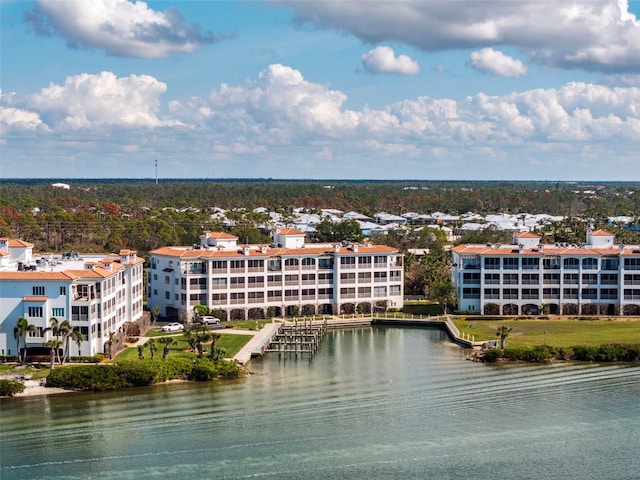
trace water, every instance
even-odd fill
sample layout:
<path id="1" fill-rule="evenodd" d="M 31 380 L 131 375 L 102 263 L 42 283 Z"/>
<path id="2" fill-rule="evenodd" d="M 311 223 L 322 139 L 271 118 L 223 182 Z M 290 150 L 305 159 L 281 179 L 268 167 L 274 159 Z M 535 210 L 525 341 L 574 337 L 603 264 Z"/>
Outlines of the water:
<path id="1" fill-rule="evenodd" d="M 269 478 L 278 479 L 318 478 L 327 479 L 490 479 L 501 478 L 536 479 L 640 479 L 640 367 L 615 365 L 491 366 L 465 361 L 466 352 L 450 344 L 441 331 L 379 327 L 330 332 L 315 359 L 279 360 L 276 356 L 252 361 L 253 376 L 229 382 L 168 384 L 148 388 L 98 394 L 65 394 L 3 400 L 0 406 L 0 479 L 26 479 Z"/>

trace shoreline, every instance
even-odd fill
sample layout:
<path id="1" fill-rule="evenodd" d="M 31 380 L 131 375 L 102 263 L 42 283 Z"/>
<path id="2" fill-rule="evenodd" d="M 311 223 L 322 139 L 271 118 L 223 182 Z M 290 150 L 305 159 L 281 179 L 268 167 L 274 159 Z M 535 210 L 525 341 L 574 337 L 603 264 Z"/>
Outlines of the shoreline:
<path id="1" fill-rule="evenodd" d="M 41 384 L 41 380 L 32 380 L 31 375 L 20 375 L 12 374 L 6 375 L 0 375 L 0 379 L 12 380 L 22 382 L 25 386 L 25 390 L 12 396 L 0 397 L 1 398 L 12 398 L 42 395 L 70 393 L 74 391 L 53 387 L 47 387 Z"/>

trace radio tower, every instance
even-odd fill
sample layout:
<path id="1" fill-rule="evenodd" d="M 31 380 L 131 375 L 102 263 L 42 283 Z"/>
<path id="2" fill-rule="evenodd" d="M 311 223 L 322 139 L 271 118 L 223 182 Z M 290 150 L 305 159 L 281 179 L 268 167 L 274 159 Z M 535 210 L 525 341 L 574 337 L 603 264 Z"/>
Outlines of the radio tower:
<path id="1" fill-rule="evenodd" d="M 156 158 L 155 163 L 155 184 L 158 185 L 158 162 Z"/>

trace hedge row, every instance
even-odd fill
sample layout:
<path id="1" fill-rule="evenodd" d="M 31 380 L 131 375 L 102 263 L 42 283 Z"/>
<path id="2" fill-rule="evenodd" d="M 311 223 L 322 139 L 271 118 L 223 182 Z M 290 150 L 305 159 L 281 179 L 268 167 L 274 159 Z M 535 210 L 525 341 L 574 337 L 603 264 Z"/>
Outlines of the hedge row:
<path id="1" fill-rule="evenodd" d="M 132 387 L 146 386 L 156 383 L 174 379 L 185 379 L 202 381 L 220 377 L 225 378 L 235 378 L 241 375 L 241 369 L 237 364 L 226 361 L 213 362 L 207 358 L 198 359 L 176 358 L 170 358 L 165 360 L 147 360 L 105 365 L 80 365 L 54 369 L 47 378 L 45 386 L 77 390 L 86 390 L 101 391 Z"/>
<path id="2" fill-rule="evenodd" d="M 599 346 L 581 345 L 566 347 L 557 347 L 546 345 L 539 345 L 531 347 L 508 347 L 503 350 L 493 349 L 485 351 L 482 359 L 486 362 L 495 362 L 501 358 L 509 360 L 545 363 L 555 360 L 605 362 L 635 362 L 640 361 L 640 344 L 604 344 Z"/>
<path id="3" fill-rule="evenodd" d="M 18 393 L 22 393 L 25 389 L 25 385 L 23 382 L 5 379 L 0 379 L 0 397 L 9 397 L 13 396 Z"/>

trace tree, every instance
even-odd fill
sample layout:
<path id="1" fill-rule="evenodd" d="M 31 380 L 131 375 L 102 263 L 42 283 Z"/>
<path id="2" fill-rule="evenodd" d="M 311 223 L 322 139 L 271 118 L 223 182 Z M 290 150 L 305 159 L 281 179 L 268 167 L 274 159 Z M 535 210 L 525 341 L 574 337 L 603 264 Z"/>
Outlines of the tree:
<path id="1" fill-rule="evenodd" d="M 138 351 L 138 356 L 140 360 L 143 360 L 144 358 L 144 345 L 138 345 L 137 349 Z"/>
<path id="2" fill-rule="evenodd" d="M 318 242 L 339 242 L 343 241 L 354 242 L 359 242 L 363 240 L 362 231 L 359 223 L 355 220 L 351 220 L 339 222 L 335 222 L 325 219 L 316 225 L 315 237 Z"/>
<path id="3" fill-rule="evenodd" d="M 70 350 L 69 345 L 71 340 L 76 344 L 80 353 L 81 344 L 85 339 L 84 335 L 80 332 L 78 328 L 75 328 L 71 328 L 67 330 L 63 337 L 63 341 L 65 345 L 62 361 L 63 364 L 69 357 L 69 352 Z"/>
<path id="4" fill-rule="evenodd" d="M 62 343 L 59 339 L 51 339 L 45 342 L 44 346 L 50 348 L 50 369 L 54 371 L 55 362 L 55 358 L 58 354 L 59 350 Z"/>
<path id="5" fill-rule="evenodd" d="M 512 330 L 512 327 L 509 327 L 505 325 L 501 325 L 498 329 L 496 333 L 497 337 L 498 335 L 500 339 L 500 348 L 504 350 L 505 342 L 506 338 L 507 338 Z"/>
<path id="6" fill-rule="evenodd" d="M 111 358 L 112 360 L 113 348 L 114 343 L 118 343 L 120 341 L 119 340 L 116 333 L 112 331 L 108 333 L 108 338 L 106 343 L 107 349 L 107 354 L 110 360 Z"/>
<path id="7" fill-rule="evenodd" d="M 208 315 L 209 311 L 208 307 L 206 305 L 198 304 L 193 307 L 193 310 L 196 316 L 196 318 L 200 318 L 204 316 Z"/>
<path id="8" fill-rule="evenodd" d="M 17 349 L 17 354 L 19 363 L 23 363 L 26 358 L 26 337 L 28 333 L 34 333 L 37 331 L 37 327 L 34 325 L 29 323 L 27 319 L 23 317 L 19 317 L 17 321 L 16 326 L 13 332 L 14 338 L 16 339 Z M 21 340 L 24 345 L 24 353 L 22 356 L 21 353 L 20 348 Z"/>
<path id="9" fill-rule="evenodd" d="M 151 360 L 154 360 L 157 349 L 156 343 L 154 339 L 150 339 L 147 343 L 149 345 L 149 349 L 150 355 Z"/>
<path id="10" fill-rule="evenodd" d="M 158 339 L 160 343 L 164 344 L 163 353 L 163 360 L 168 358 L 170 347 L 172 345 L 176 343 L 175 339 L 171 337 L 163 337 Z"/>
<path id="11" fill-rule="evenodd" d="M 161 307 L 157 305 L 155 306 L 153 306 L 151 310 L 152 321 L 154 326 L 157 325 L 157 321 L 161 312 Z"/>
<path id="12" fill-rule="evenodd" d="M 210 358 L 213 360 L 217 360 L 217 354 L 220 352 L 216 352 L 216 345 L 217 341 L 221 338 L 221 334 L 217 332 L 211 332 L 210 335 L 211 344 L 210 351 Z"/>

